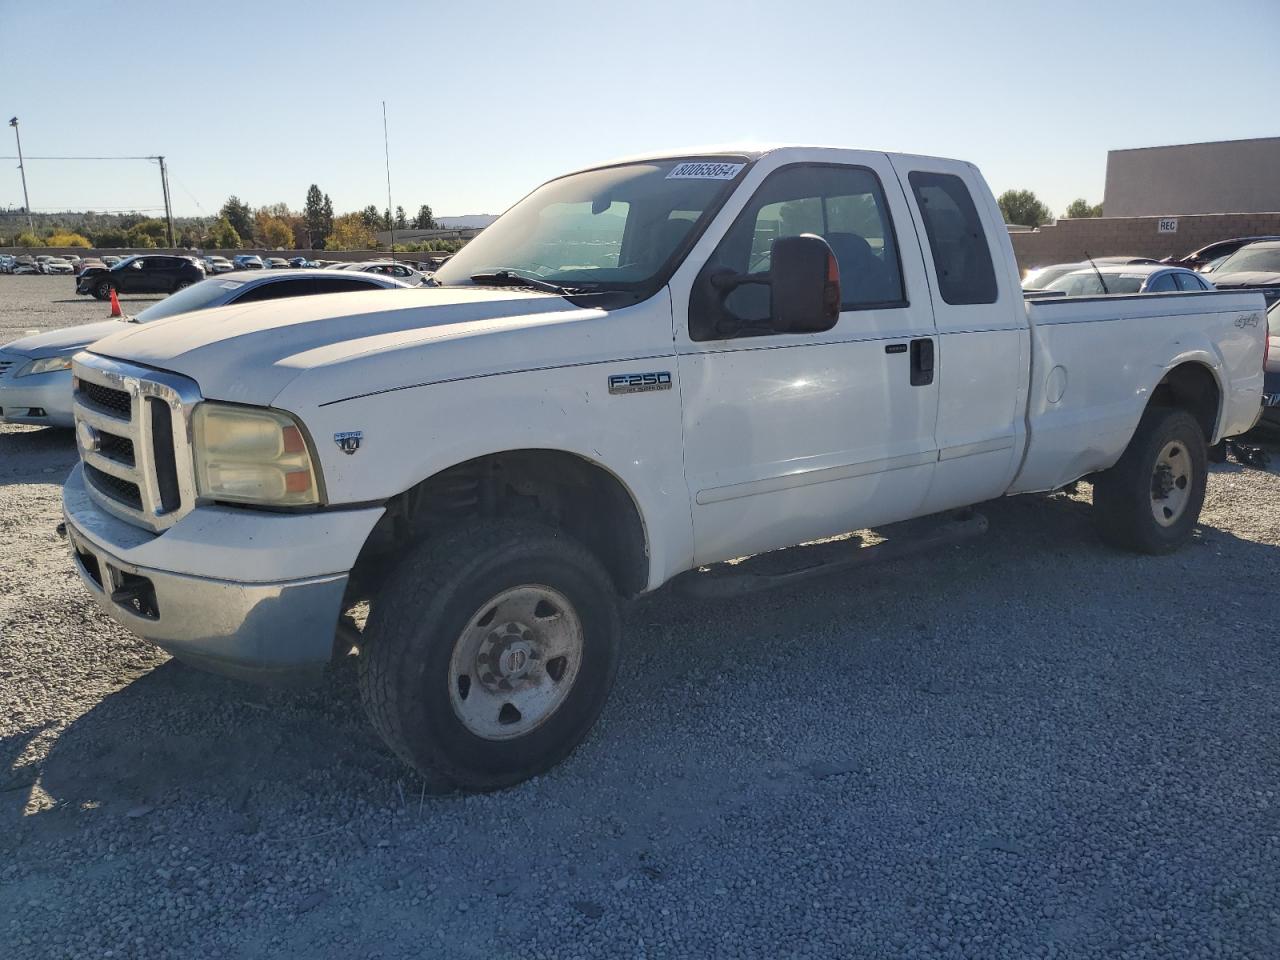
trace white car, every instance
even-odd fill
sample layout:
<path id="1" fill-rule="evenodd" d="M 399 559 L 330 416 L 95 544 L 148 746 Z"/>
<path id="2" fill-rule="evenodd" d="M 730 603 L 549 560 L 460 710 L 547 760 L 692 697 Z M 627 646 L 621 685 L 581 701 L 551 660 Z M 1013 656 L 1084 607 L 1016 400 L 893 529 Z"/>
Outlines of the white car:
<path id="1" fill-rule="evenodd" d="M 166 318 L 222 306 L 307 295 L 403 288 L 408 285 L 394 278 L 372 275 L 337 277 L 315 270 L 292 270 L 285 274 L 251 271 L 223 275 L 197 282 L 131 316 L 58 329 L 18 339 L 0 347 L 0 422 L 67 427 L 73 426 L 71 357 L 95 341 L 122 329 L 122 323 L 147 324 Z"/>
<path id="2" fill-rule="evenodd" d="M 179 657 L 220 672 L 265 678 L 311 675 L 358 647 L 361 694 L 374 726 L 395 752 L 436 783 L 493 790 L 554 766 L 581 743 L 605 704 L 622 650 L 619 601 L 682 578 L 693 592 L 751 591 L 762 578 L 698 568 L 868 527 L 941 514 L 1004 495 L 1049 491 L 1091 476 L 1100 534 L 1139 553 L 1168 553 L 1191 539 L 1206 488 L 1206 443 L 1244 432 L 1260 417 L 1266 325 L 1261 294 L 1065 297 L 1025 303 L 1009 236 L 993 196 L 972 163 L 870 151 L 786 146 L 711 153 L 662 153 L 578 171 L 536 188 L 451 259 L 428 286 L 394 293 L 307 298 L 220 310 L 210 321 L 127 326 L 75 358 L 80 461 L 63 488 L 67 535 L 83 583 L 110 617 Z M 917 542 L 947 543 L 983 528 L 969 512 Z M 344 624 L 344 610 L 370 601 L 362 634 Z"/>
<path id="3" fill-rule="evenodd" d="M 44 260 L 42 264 L 42 271 L 46 274 L 65 274 L 72 275 L 76 272 L 75 267 L 70 261 L 64 258 L 56 257 L 51 257 Z"/>
<path id="4" fill-rule="evenodd" d="M 202 258 L 205 267 L 206 273 L 212 276 L 219 274 L 230 272 L 236 269 L 235 265 L 225 257 L 214 255 L 209 255 Z"/>
<path id="5" fill-rule="evenodd" d="M 1216 288 L 1209 279 L 1187 268 L 1151 263 L 1120 265 L 1098 262 L 1093 266 L 1085 264 L 1048 282 L 1040 289 L 1068 296 L 1093 296 L 1101 294 L 1135 294 L 1212 291 Z"/>

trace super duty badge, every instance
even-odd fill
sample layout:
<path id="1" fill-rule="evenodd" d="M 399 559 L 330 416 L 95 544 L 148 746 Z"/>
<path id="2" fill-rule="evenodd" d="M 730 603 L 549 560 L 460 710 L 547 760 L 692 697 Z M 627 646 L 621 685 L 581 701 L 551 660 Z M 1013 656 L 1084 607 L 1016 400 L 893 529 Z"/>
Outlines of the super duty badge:
<path id="1" fill-rule="evenodd" d="M 610 375 L 608 383 L 609 394 L 628 394 L 667 390 L 672 388 L 672 378 L 669 371 Z"/>

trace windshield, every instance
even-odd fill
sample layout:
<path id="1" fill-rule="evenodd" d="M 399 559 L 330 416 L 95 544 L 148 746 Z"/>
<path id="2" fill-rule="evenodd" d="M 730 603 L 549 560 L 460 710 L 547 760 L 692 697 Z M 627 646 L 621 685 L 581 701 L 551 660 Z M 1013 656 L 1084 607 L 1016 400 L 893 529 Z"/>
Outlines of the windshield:
<path id="1" fill-rule="evenodd" d="M 1280 246 L 1249 246 L 1241 249 L 1218 264 L 1213 272 L 1224 275 L 1229 273 L 1258 271 L 1263 272 L 1280 272 Z"/>
<path id="2" fill-rule="evenodd" d="M 1096 272 L 1090 271 L 1086 273 L 1075 273 L 1064 276 L 1047 285 L 1046 289 L 1064 292 L 1068 296 L 1085 296 L 1102 295 L 1104 290 Z M 1115 294 L 1131 294 L 1139 292 L 1145 279 L 1145 275 L 1129 274 L 1114 274 L 1103 271 L 1102 276 L 1105 281 L 1106 293 Z"/>
<path id="3" fill-rule="evenodd" d="M 1058 265 L 1030 270 L 1022 282 L 1023 289 L 1042 289 L 1059 278 L 1080 268 L 1078 264 L 1071 264 L 1067 265 Z"/>
<path id="4" fill-rule="evenodd" d="M 115 270 L 123 268 L 139 258 L 137 255 L 132 255 L 120 259 L 112 265 L 111 269 Z"/>
<path id="5" fill-rule="evenodd" d="M 585 290 L 641 290 L 665 279 L 676 256 L 720 206 L 747 165 L 744 157 L 706 159 L 674 159 L 624 165 L 574 174 L 544 184 L 505 213 L 436 272 L 435 281 L 441 284 L 471 284 L 473 277 L 509 272 Z"/>
<path id="6" fill-rule="evenodd" d="M 132 318 L 135 322 L 144 323 L 183 313 L 224 304 L 233 291 L 243 286 L 243 282 L 220 279 L 206 279 L 183 289 L 158 302 L 149 306 Z"/>

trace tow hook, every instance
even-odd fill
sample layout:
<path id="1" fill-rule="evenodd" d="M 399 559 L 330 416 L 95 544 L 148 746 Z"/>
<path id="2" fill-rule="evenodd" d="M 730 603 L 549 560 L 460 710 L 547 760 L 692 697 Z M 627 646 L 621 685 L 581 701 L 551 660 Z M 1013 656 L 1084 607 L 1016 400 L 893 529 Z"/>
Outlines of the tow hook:
<path id="1" fill-rule="evenodd" d="M 65 522 L 59 522 L 56 526 L 55 530 L 57 535 L 62 539 L 66 539 L 67 535 L 66 524 Z"/>

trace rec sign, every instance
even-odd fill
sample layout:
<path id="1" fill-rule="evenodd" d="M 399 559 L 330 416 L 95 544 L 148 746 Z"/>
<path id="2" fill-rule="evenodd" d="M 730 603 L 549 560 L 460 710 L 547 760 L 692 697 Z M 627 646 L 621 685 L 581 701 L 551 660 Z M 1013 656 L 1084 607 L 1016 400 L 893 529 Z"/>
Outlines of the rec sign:
<path id="1" fill-rule="evenodd" d="M 1172 234 L 1177 232 L 1178 226 L 1178 218 L 1160 218 L 1157 227 L 1158 233 L 1165 234 Z"/>

